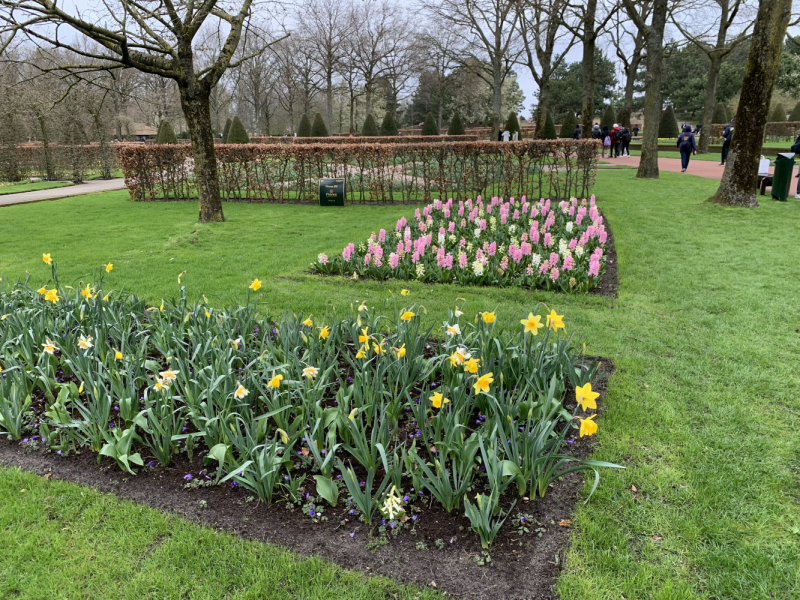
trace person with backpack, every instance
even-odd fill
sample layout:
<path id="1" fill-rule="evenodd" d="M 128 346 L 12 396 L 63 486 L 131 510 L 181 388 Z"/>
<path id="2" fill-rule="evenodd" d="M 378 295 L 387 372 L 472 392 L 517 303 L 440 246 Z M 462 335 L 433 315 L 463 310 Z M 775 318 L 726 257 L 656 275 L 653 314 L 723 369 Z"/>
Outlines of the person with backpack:
<path id="1" fill-rule="evenodd" d="M 694 135 L 691 126 L 687 124 L 688 125 L 684 125 L 682 133 L 678 136 L 677 143 L 677 147 L 681 154 L 682 173 L 687 170 L 691 154 L 696 154 L 697 149 Z"/>
<path id="2" fill-rule="evenodd" d="M 638 136 L 640 128 L 639 127 L 637 123 L 633 128 L 633 136 L 636 137 Z"/>
<path id="3" fill-rule="evenodd" d="M 599 125 L 595 122 L 591 131 L 591 138 L 594 139 L 600 139 L 601 137 L 601 133 Z"/>
<path id="4" fill-rule="evenodd" d="M 581 131 L 580 124 L 576 124 L 573 134 L 573 139 L 578 140 L 582 139 L 581 138 Z"/>
<path id="5" fill-rule="evenodd" d="M 622 127 L 621 132 L 621 155 L 630 157 L 629 148 L 632 137 L 630 131 L 627 127 Z"/>
<path id="6" fill-rule="evenodd" d="M 723 139 L 722 154 L 722 161 L 719 166 L 724 166 L 727 159 L 733 132 L 734 128 L 734 119 L 732 119 L 730 123 L 724 128 L 722 135 Z"/>
<path id="7" fill-rule="evenodd" d="M 601 132 L 602 148 L 602 152 L 601 157 L 605 158 L 605 152 L 607 148 L 609 151 L 609 159 L 611 156 L 611 149 L 610 151 L 611 143 L 611 139 L 609 133 L 608 126 L 604 125 Z"/>
<path id="8" fill-rule="evenodd" d="M 615 158 L 620 156 L 621 134 L 621 129 L 619 125 L 615 123 L 613 126 L 611 133 L 611 144 L 612 154 Z"/>
<path id="9" fill-rule="evenodd" d="M 794 144 L 791 146 L 790 151 L 796 154 L 800 154 L 800 136 L 799 134 Z M 798 181 L 795 198 L 800 200 L 800 166 L 798 169 L 798 175 L 795 177 L 799 178 Z"/>

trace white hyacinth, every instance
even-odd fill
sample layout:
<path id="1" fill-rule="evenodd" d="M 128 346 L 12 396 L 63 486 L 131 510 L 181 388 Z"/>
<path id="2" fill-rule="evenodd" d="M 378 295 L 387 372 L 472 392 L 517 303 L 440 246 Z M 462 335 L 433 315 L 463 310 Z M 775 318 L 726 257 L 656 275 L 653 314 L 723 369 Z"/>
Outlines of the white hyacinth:
<path id="1" fill-rule="evenodd" d="M 574 227 L 574 223 L 572 221 L 568 221 L 565 227 L 565 228 L 568 233 L 570 233 L 572 232 Z"/>
<path id="2" fill-rule="evenodd" d="M 425 268 L 423 264 L 419 263 L 416 266 L 416 274 L 417 278 L 423 278 L 425 273 Z"/>
<path id="3" fill-rule="evenodd" d="M 472 269 L 474 273 L 477 277 L 482 275 L 484 270 L 484 266 L 482 262 L 478 260 L 475 260 L 472 265 Z"/>
<path id="4" fill-rule="evenodd" d="M 476 228 L 474 231 L 474 236 L 476 237 L 480 237 L 481 233 L 481 229 L 480 228 Z"/>
<path id="5" fill-rule="evenodd" d="M 579 259 L 584 254 L 584 250 L 583 246 L 578 245 L 575 249 L 575 254 Z"/>
<path id="6" fill-rule="evenodd" d="M 541 264 L 542 258 L 538 253 L 533 253 L 531 256 L 531 263 L 534 267 L 538 267 Z"/>

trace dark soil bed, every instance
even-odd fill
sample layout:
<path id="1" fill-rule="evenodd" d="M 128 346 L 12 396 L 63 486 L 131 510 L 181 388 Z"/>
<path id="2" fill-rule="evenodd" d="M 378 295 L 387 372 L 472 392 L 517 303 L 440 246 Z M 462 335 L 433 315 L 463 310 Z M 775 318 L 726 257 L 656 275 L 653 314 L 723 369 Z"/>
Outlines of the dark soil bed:
<path id="1" fill-rule="evenodd" d="M 569 521 L 584 478 L 574 472 L 552 486 L 545 498 L 520 499 L 490 550 L 491 561 L 481 566 L 475 562 L 486 557 L 462 510 L 449 515 L 438 505 L 420 507 L 413 534 L 409 527 L 380 547 L 367 547 L 370 539 L 366 525 L 350 516 L 342 499 L 336 508 L 325 506 L 323 515 L 329 520 L 315 522 L 298 507 L 284 503 L 266 505 L 253 498 L 248 491 L 226 485 L 188 489 L 184 477 L 190 472 L 196 481 L 204 466 L 199 458 L 190 463 L 184 454 L 177 456 L 171 466 L 146 469 L 135 476 L 124 474 L 111 460 L 104 458 L 98 468 L 97 456 L 89 452 L 63 457 L 16 442 L 1 440 L 0 445 L 0 463 L 90 486 L 99 490 L 184 517 L 207 526 L 232 532 L 245 538 L 277 545 L 304 555 L 314 555 L 367 574 L 381 574 L 406 583 L 435 587 L 449 596 L 478 599 L 554 599 L 553 584 L 562 566 L 569 533 Z M 597 402 L 601 412 L 608 379 L 613 371 L 611 361 L 601 360 L 600 376 L 594 389 L 602 394 Z M 578 457 L 589 456 L 593 439 L 576 437 L 570 443 L 570 453 Z M 526 513 L 528 533 L 519 533 L 521 513 Z M 516 495 L 512 486 L 503 498 L 511 502 Z"/>

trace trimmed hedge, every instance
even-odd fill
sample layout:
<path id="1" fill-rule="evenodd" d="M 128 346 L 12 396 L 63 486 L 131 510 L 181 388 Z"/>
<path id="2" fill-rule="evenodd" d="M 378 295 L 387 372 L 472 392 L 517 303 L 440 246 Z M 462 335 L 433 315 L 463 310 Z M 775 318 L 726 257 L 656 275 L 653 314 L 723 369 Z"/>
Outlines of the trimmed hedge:
<path id="1" fill-rule="evenodd" d="M 311 137 L 311 123 L 307 115 L 303 114 L 300 122 L 296 131 L 297 137 L 306 138 Z"/>
<path id="2" fill-rule="evenodd" d="M 172 126 L 167 120 L 162 120 L 159 125 L 155 141 L 158 144 L 177 144 L 178 141 Z"/>
<path id="3" fill-rule="evenodd" d="M 373 137 L 378 136 L 378 132 L 376 123 L 374 118 L 372 114 L 368 114 L 365 120 L 362 130 L 362 135 L 364 136 Z"/>
<path id="4" fill-rule="evenodd" d="M 715 107 L 713 112 L 712 119 L 712 124 L 716 124 L 727 125 L 730 121 L 725 106 L 720 102 L 718 102 Z"/>
<path id="5" fill-rule="evenodd" d="M 552 140 L 557 139 L 557 134 L 551 112 L 547 111 L 544 130 L 543 132 L 542 139 L 547 140 Z"/>
<path id="6" fill-rule="evenodd" d="M 787 112 L 783 104 L 779 103 L 773 109 L 770 115 L 770 122 L 787 122 Z"/>
<path id="7" fill-rule="evenodd" d="M 679 132 L 674 110 L 672 105 L 668 105 L 660 118 L 658 138 L 677 138 Z"/>
<path id="8" fill-rule="evenodd" d="M 316 113 L 314 119 L 311 129 L 311 137 L 329 137 L 329 134 L 326 125 L 322 116 L 320 113 Z"/>
<path id="9" fill-rule="evenodd" d="M 386 137 L 397 136 L 399 132 L 398 127 L 393 110 L 390 110 L 385 113 L 380 129 L 380 135 Z"/>
<path id="10" fill-rule="evenodd" d="M 225 123 L 222 135 L 222 139 L 223 143 L 228 143 L 228 139 L 229 133 L 232 123 L 232 119 L 228 118 Z"/>
<path id="11" fill-rule="evenodd" d="M 594 183 L 599 145 L 595 140 L 571 140 L 547 141 L 535 140 L 498 144 L 491 142 L 449 142 L 410 144 L 324 144 L 216 145 L 221 197 L 228 201 L 279 202 L 285 201 L 314 202 L 318 200 L 318 179 L 325 177 L 347 178 L 348 200 L 352 202 L 420 202 L 445 197 L 459 199 L 472 198 L 487 191 L 505 197 L 545 197 L 554 198 L 587 197 Z M 134 201 L 147 201 L 196 198 L 197 192 L 189 146 L 124 144 L 119 151 L 127 187 Z"/>
<path id="12" fill-rule="evenodd" d="M 505 130 L 506 130 L 513 134 L 514 132 L 521 133 L 518 116 L 515 112 L 511 111 L 508 116 L 505 123 Z"/>
<path id="13" fill-rule="evenodd" d="M 238 116 L 234 116 L 228 135 L 228 144 L 246 144 L 250 142 L 249 137 L 245 129 Z"/>
<path id="14" fill-rule="evenodd" d="M 573 112 L 569 111 L 562 121 L 559 138 L 560 137 L 565 139 L 573 137 L 576 124 L 576 118 Z"/>
<path id="15" fill-rule="evenodd" d="M 422 127 L 421 134 L 423 136 L 439 136 L 439 129 L 436 121 L 432 113 L 429 112 L 426 117 L 426 118 Z"/>
<path id="16" fill-rule="evenodd" d="M 470 141 L 480 141 L 479 137 L 475 135 L 442 135 L 438 136 L 402 135 L 400 136 L 376 136 L 365 139 L 365 136 L 352 136 L 344 137 L 334 136 L 318 138 L 312 137 L 305 138 L 286 136 L 258 137 L 251 138 L 251 143 L 258 144 L 307 144 L 312 143 L 335 144 L 372 144 L 377 143 L 400 144 Z"/>
<path id="17" fill-rule="evenodd" d="M 465 135 L 465 130 L 459 113 L 456 111 L 453 115 L 450 121 L 447 132 L 447 136 L 461 135 Z"/>
<path id="18" fill-rule="evenodd" d="M 600 124 L 601 130 L 604 126 L 608 126 L 609 132 L 613 127 L 614 123 L 616 123 L 616 115 L 612 105 L 608 104 L 610 105 L 606 105 Z"/>

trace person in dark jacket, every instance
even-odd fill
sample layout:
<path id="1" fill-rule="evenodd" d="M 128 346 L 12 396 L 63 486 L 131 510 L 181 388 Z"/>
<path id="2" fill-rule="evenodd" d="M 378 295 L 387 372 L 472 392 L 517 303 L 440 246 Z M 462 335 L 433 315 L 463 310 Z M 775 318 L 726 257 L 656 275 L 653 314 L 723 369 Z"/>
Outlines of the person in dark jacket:
<path id="1" fill-rule="evenodd" d="M 730 123 L 724 128 L 722 135 L 723 139 L 722 154 L 720 166 L 724 166 L 727 159 L 733 132 L 734 128 L 734 120 L 732 119 Z"/>
<path id="2" fill-rule="evenodd" d="M 498 130 L 498 136 L 497 141 L 502 143 L 503 139 L 504 127 L 502 126 L 500 126 Z"/>
<path id="3" fill-rule="evenodd" d="M 582 139 L 581 138 L 581 131 L 580 124 L 576 124 L 573 134 L 573 139 L 578 140 Z"/>
<path id="4" fill-rule="evenodd" d="M 621 136 L 621 129 L 619 125 L 615 123 L 612 129 L 611 134 L 611 146 L 612 154 L 615 158 L 620 156 Z"/>
<path id="5" fill-rule="evenodd" d="M 800 154 L 800 137 L 799 135 L 794 144 L 791 146 L 790 151 L 796 154 Z M 798 179 L 796 194 L 795 198 L 800 199 L 800 179 Z M 800 178 L 800 167 L 796 176 L 796 177 Z"/>
<path id="6" fill-rule="evenodd" d="M 630 156 L 629 150 L 629 146 L 632 138 L 630 131 L 627 127 L 622 127 L 621 132 L 621 156 Z"/>
<path id="7" fill-rule="evenodd" d="M 600 139 L 601 137 L 601 133 L 599 125 L 595 122 L 591 131 L 591 138 L 594 139 Z"/>
<path id="8" fill-rule="evenodd" d="M 638 136 L 640 130 L 638 124 L 636 125 L 634 125 L 632 131 L 633 131 L 633 135 L 634 137 Z"/>
<path id="9" fill-rule="evenodd" d="M 687 170 L 691 154 L 696 154 L 697 149 L 694 135 L 691 126 L 687 124 L 688 125 L 684 125 L 683 130 L 678 137 L 676 145 L 681 154 L 682 172 Z"/>

